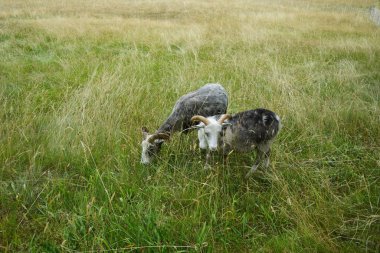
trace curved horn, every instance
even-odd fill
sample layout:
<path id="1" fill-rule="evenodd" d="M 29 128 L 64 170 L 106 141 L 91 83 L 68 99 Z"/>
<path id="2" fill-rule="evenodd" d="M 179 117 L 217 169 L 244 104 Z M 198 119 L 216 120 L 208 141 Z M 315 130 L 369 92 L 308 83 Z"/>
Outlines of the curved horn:
<path id="1" fill-rule="evenodd" d="M 231 115 L 229 114 L 224 114 L 219 118 L 218 122 L 219 124 L 223 124 L 224 121 L 231 118 Z"/>
<path id="2" fill-rule="evenodd" d="M 153 143 L 156 139 L 161 139 L 168 140 L 170 137 L 171 136 L 167 133 L 156 133 L 149 137 L 148 141 L 149 143 Z"/>
<path id="3" fill-rule="evenodd" d="M 207 126 L 210 122 L 208 119 L 200 115 L 196 115 L 192 117 L 191 120 L 192 121 L 200 121 L 202 122 Z"/>

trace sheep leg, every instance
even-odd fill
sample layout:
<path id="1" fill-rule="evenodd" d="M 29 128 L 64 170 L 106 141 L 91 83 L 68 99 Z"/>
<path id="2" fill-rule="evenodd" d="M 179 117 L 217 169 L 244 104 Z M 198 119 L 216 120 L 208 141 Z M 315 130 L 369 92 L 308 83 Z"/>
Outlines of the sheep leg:
<path id="1" fill-rule="evenodd" d="M 264 154 L 264 152 L 263 152 L 258 148 L 256 148 L 256 154 L 257 156 L 254 164 L 246 175 L 245 177 L 248 178 L 256 171 L 259 166 L 261 161 Z"/>
<path id="2" fill-rule="evenodd" d="M 228 154 L 225 154 L 224 152 L 223 157 L 223 165 L 226 166 L 227 166 L 228 162 Z"/>
<path id="3" fill-rule="evenodd" d="M 250 170 L 246 175 L 246 178 L 250 177 L 258 168 L 260 165 L 262 161 L 265 168 L 266 168 L 270 165 L 269 164 L 270 148 L 268 144 L 263 144 L 265 145 L 260 145 L 256 147 L 256 149 L 257 157 L 254 164 Z"/>
<path id="4" fill-rule="evenodd" d="M 269 156 L 270 158 L 270 154 L 271 150 L 270 149 L 266 152 L 265 152 L 264 156 L 264 160 L 263 165 L 266 169 L 267 168 L 269 167 L 270 160 Z"/>
<path id="5" fill-rule="evenodd" d="M 210 164 L 211 154 L 209 150 L 207 150 L 206 157 L 205 169 L 210 169 L 211 168 Z"/>
<path id="6" fill-rule="evenodd" d="M 223 166 L 227 166 L 228 165 L 228 161 L 229 153 L 224 152 L 226 150 L 223 150 L 223 151 L 222 155 L 223 153 L 223 159 L 222 157 L 223 161 L 222 162 Z"/>
<path id="7" fill-rule="evenodd" d="M 230 146 L 225 143 L 223 143 L 223 165 L 226 166 L 228 162 L 229 151 L 231 150 Z"/>

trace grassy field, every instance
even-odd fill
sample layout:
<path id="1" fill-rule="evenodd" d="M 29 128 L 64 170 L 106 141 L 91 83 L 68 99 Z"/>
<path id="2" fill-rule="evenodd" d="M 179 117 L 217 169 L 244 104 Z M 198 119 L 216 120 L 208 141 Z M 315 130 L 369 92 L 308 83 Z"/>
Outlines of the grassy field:
<path id="1" fill-rule="evenodd" d="M 380 252 L 380 28 L 375 26 L 368 17 L 369 7 L 377 3 L 373 0 L 337 0 L 169 1 L 100 1 L 0 0 L 0 252 L 87 252 L 136 251 L 153 252 L 190 251 L 213 252 Z M 243 178 L 255 158 L 249 154 L 231 154 L 229 164 L 224 167 L 215 155 L 213 168 L 208 171 L 203 170 L 204 158 L 196 147 L 196 134 L 176 135 L 162 150 L 160 159 L 150 167 L 140 165 L 141 125 L 153 130 L 163 122 L 180 96 L 209 82 L 220 82 L 229 93 L 231 113 L 261 107 L 271 109 L 281 116 L 284 127 L 273 146 L 270 170 L 261 170 L 248 180 Z"/>

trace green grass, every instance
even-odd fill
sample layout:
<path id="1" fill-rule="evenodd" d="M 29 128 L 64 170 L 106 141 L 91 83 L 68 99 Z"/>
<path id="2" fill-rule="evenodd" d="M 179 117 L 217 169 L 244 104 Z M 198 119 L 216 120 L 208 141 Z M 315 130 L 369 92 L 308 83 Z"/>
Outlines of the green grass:
<path id="1" fill-rule="evenodd" d="M 375 1 L 320 0 L 316 1 L 222 1 L 206 3 L 201 1 L 175 2 L 162 0 L 157 2 L 93 1 L 54 3 L 47 1 L 18 1 L 2 0 L 0 7 L 0 251 L 13 252 L 142 251 L 146 252 L 189 251 L 214 252 L 378 252 L 380 248 L 380 125 L 380 31 L 368 17 L 368 9 Z M 270 169 L 260 171 L 247 181 L 243 178 L 254 159 L 253 154 L 232 154 L 228 165 L 223 167 L 220 156 L 215 155 L 213 169 L 203 170 L 204 157 L 196 147 L 196 134 L 177 135 L 163 148 L 159 161 L 148 167 L 140 165 L 141 125 L 155 130 L 170 113 L 175 102 L 180 96 L 208 82 L 219 82 L 228 90 L 230 100 L 229 113 L 261 107 L 271 109 L 281 116 L 284 127 L 274 143 Z"/>

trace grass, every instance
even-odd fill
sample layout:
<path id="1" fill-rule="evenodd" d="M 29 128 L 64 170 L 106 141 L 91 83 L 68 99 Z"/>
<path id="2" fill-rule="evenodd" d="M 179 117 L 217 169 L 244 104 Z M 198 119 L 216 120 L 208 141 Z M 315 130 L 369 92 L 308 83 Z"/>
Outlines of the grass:
<path id="1" fill-rule="evenodd" d="M 61 252 L 143 251 L 147 252 L 188 251 L 221 252 L 378 252 L 380 237 L 379 177 L 380 173 L 380 31 L 368 18 L 368 9 L 375 1 L 318 0 L 314 1 L 180 1 L 49 1 L 43 0 L 23 1 L 1 0 L 0 8 L 0 251 Z M 213 170 L 203 171 L 204 158 L 195 146 L 196 133 L 185 136 L 176 135 L 164 148 L 158 162 L 148 168 L 140 165 L 141 125 L 155 130 L 169 114 L 178 97 L 208 82 L 221 82 L 227 90 L 230 98 L 229 112 L 234 112 L 261 107 L 271 109 L 281 116 L 284 127 L 274 144 L 270 170 L 259 172 L 247 181 L 244 176 L 254 158 L 249 154 L 232 154 L 230 163 L 224 167 L 215 156 Z"/>

